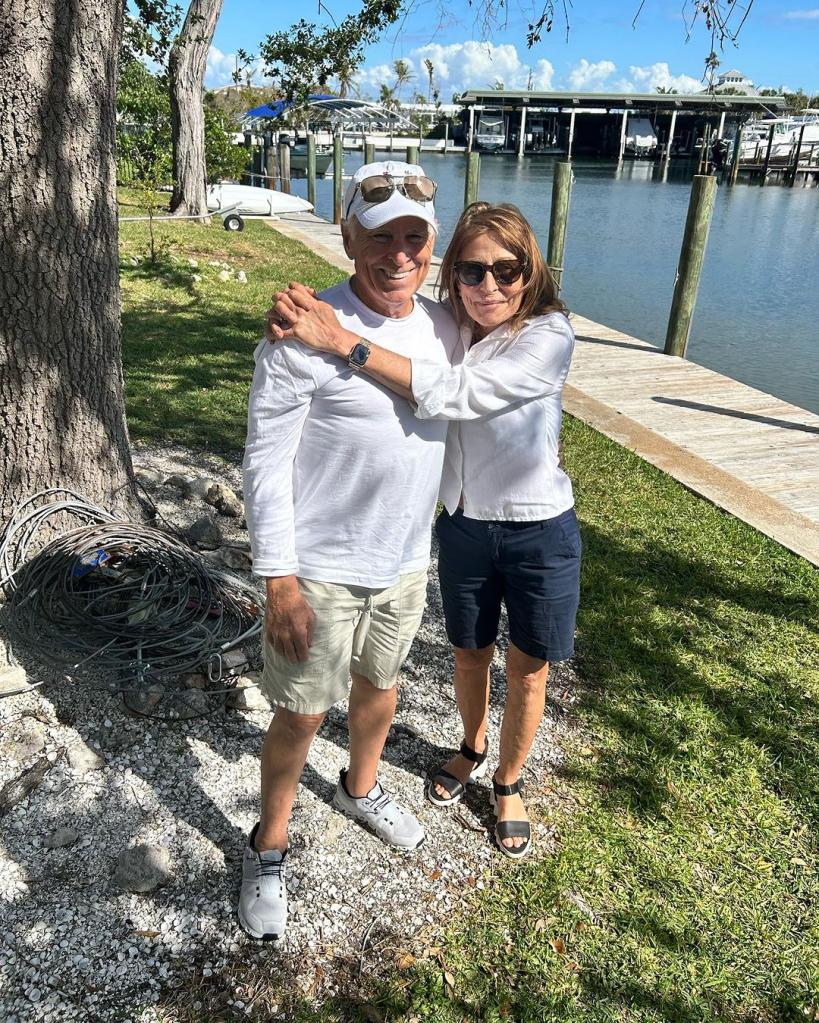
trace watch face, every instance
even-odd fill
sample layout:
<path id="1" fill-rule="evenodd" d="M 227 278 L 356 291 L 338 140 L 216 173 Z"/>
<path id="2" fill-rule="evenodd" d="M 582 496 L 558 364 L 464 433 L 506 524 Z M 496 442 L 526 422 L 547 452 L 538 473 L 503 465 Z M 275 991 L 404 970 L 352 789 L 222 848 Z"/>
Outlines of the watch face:
<path id="1" fill-rule="evenodd" d="M 361 367 L 366 363 L 370 351 L 368 346 L 359 342 L 353 348 L 349 356 L 349 363 L 354 366 Z"/>

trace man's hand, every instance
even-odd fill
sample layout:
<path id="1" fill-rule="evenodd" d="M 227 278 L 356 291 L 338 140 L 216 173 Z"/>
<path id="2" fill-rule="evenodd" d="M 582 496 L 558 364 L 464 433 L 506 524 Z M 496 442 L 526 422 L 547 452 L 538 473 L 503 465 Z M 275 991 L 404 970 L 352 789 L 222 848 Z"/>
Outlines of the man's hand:
<path id="1" fill-rule="evenodd" d="M 273 342 L 287 338 L 294 338 L 314 349 L 345 357 L 358 340 L 358 336 L 344 329 L 340 324 L 333 308 L 328 304 L 318 299 L 314 290 L 293 281 L 283 292 L 273 294 L 273 305 L 267 312 L 265 336 Z"/>
<path id="2" fill-rule="evenodd" d="M 316 617 L 311 607 L 300 592 L 296 576 L 287 576 L 266 579 L 267 598 L 265 620 L 266 635 L 273 648 L 292 662 L 303 662 L 307 660 L 309 648 L 312 644 L 313 634 Z"/>

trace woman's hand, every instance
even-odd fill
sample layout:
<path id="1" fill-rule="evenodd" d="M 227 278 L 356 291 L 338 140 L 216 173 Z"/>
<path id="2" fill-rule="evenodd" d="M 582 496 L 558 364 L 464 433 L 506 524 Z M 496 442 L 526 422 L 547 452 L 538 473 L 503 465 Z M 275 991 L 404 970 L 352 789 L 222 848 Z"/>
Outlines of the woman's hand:
<path id="1" fill-rule="evenodd" d="M 294 281 L 284 291 L 273 294 L 273 304 L 267 314 L 265 336 L 271 342 L 293 338 L 316 350 L 346 357 L 359 337 L 341 326 L 334 310 L 330 305 L 318 299 L 314 290 Z"/>

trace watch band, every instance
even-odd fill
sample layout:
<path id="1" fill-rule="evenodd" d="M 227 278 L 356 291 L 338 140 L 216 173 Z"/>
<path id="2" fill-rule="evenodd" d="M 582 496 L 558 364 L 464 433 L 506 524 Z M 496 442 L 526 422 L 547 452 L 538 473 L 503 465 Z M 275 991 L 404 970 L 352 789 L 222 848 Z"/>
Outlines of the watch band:
<path id="1" fill-rule="evenodd" d="M 352 348 L 347 359 L 348 368 L 358 371 L 364 366 L 371 352 L 370 343 L 366 338 L 361 337 Z"/>

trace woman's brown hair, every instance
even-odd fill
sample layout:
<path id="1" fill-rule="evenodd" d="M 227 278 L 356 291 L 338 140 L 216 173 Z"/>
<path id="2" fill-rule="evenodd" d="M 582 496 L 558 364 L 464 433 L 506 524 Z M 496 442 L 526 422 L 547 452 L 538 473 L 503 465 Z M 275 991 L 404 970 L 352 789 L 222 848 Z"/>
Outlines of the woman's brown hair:
<path id="1" fill-rule="evenodd" d="M 521 305 L 509 322 L 511 332 L 517 331 L 528 318 L 552 312 L 567 313 L 567 308 L 559 297 L 557 284 L 542 255 L 531 227 L 519 209 L 511 204 L 491 204 L 484 202 L 474 202 L 465 209 L 459 220 L 442 261 L 438 283 L 439 296 L 442 301 L 449 300 L 459 326 L 472 323 L 463 304 L 454 268 L 466 244 L 477 235 L 488 234 L 522 262 L 524 284 Z"/>

